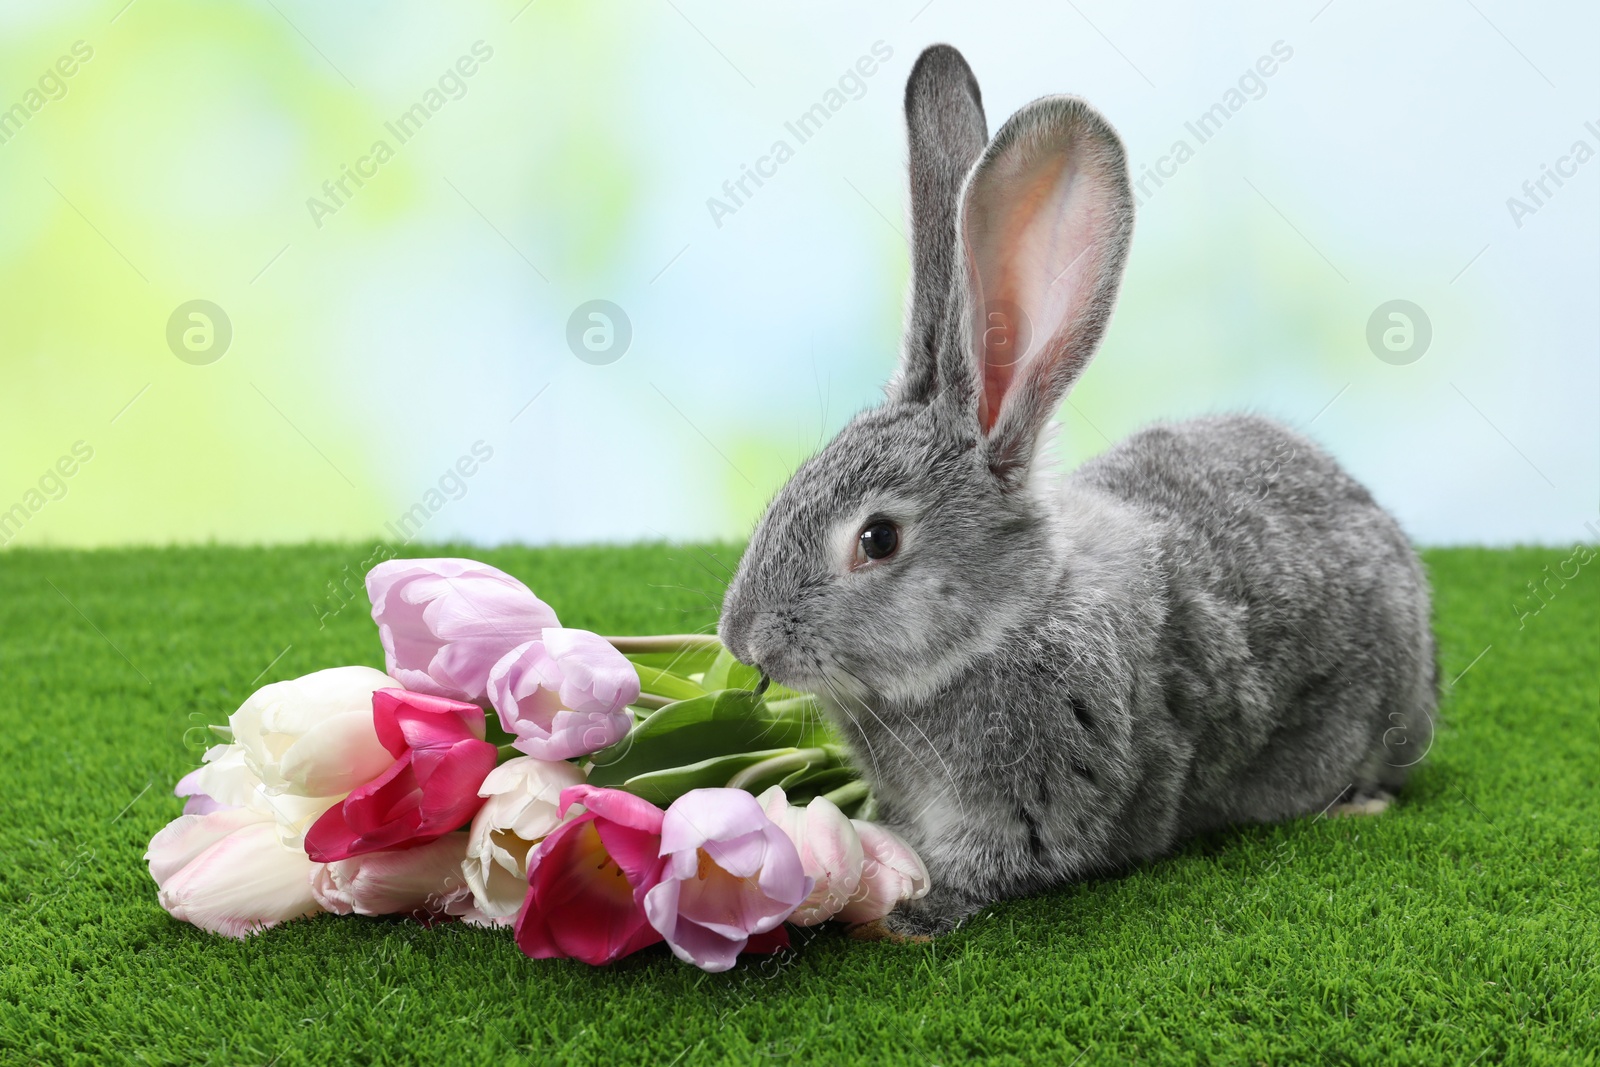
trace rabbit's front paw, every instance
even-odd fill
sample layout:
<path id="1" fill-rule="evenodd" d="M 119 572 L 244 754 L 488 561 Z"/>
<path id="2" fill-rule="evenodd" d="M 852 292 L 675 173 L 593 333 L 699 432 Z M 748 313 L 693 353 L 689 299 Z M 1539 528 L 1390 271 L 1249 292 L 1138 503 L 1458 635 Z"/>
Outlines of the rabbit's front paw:
<path id="1" fill-rule="evenodd" d="M 964 895 L 951 892 L 940 893 L 936 888 L 920 899 L 903 901 L 887 917 L 852 929 L 851 935 L 864 940 L 926 941 L 951 931 L 982 907 L 982 903 Z"/>

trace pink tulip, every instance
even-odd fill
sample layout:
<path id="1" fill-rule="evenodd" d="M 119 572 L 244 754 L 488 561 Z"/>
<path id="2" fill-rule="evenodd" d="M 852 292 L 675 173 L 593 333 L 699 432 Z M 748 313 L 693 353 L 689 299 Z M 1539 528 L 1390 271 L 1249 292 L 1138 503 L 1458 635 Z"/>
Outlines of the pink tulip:
<path id="1" fill-rule="evenodd" d="M 767 935 L 779 927 L 814 888 L 789 837 L 768 818 L 755 798 L 743 789 L 707 788 L 688 791 L 669 807 L 662 821 L 660 855 L 667 861 L 659 882 L 644 893 L 643 904 L 650 922 L 678 957 L 711 973 L 729 969 L 754 935 Z"/>
<path id="2" fill-rule="evenodd" d="M 471 894 L 461 872 L 469 835 L 458 831 L 417 847 L 366 853 L 359 856 L 314 866 L 310 878 L 311 892 L 321 907 L 335 914 L 385 915 L 392 914 L 432 917 L 463 914 L 471 908 Z"/>
<path id="3" fill-rule="evenodd" d="M 805 874 L 814 881 L 813 889 L 788 920 L 798 926 L 810 926 L 830 919 L 857 894 L 861 879 L 864 857 L 861 840 L 851 822 L 834 803 L 823 797 L 816 797 L 804 808 L 790 806 L 781 787 L 772 786 L 758 798 L 767 815 L 791 840 L 798 851 Z"/>
<path id="4" fill-rule="evenodd" d="M 374 851 L 409 847 L 431 841 L 468 823 L 484 803 L 477 791 L 499 758 L 496 746 L 484 740 L 484 712 L 473 704 L 397 689 L 382 689 L 373 694 L 373 721 L 379 740 L 396 761 L 376 778 L 352 790 L 344 800 L 329 808 L 311 827 L 305 838 L 305 850 L 315 862 L 331 862 Z"/>
<path id="5" fill-rule="evenodd" d="M 528 892 L 514 923 L 518 947 L 532 958 L 574 958 L 593 965 L 604 965 L 663 939 L 646 918 L 642 895 L 658 882 L 665 864 L 661 857 L 662 810 L 642 799 L 618 790 L 576 784 L 561 793 L 561 814 L 566 815 L 574 804 L 583 804 L 584 812 L 558 826 L 541 841 L 528 860 Z"/>
<path id="6" fill-rule="evenodd" d="M 884 917 L 902 900 L 917 899 L 926 894 L 929 884 L 928 873 L 921 859 L 909 845 L 894 833 L 874 823 L 852 819 L 852 825 L 859 836 L 865 857 L 860 885 L 851 901 L 838 911 L 835 917 L 849 923 L 865 923 Z"/>
<path id="7" fill-rule="evenodd" d="M 308 881 L 313 866 L 302 850 L 281 843 L 276 821 L 270 812 L 248 807 L 235 807 L 204 814 L 185 814 L 164 827 L 151 841 L 145 857 L 158 888 L 158 903 L 174 917 L 213 933 L 240 938 L 291 919 L 313 914 L 321 910 Z"/>
<path id="8" fill-rule="evenodd" d="M 366 585 L 385 652 L 388 671 L 407 690 L 475 702 L 484 701 L 489 670 L 513 647 L 538 637 L 543 628 L 560 626 L 555 612 L 516 579 L 491 566 L 470 560 L 444 558 L 419 560 L 399 559 L 382 562 L 367 572 Z"/>
<path id="9" fill-rule="evenodd" d="M 505 729 L 517 736 L 516 749 L 542 760 L 562 760 L 593 753 L 623 738 L 632 723 L 626 707 L 638 698 L 641 684 L 633 665 L 605 639 L 587 631 L 551 627 L 543 629 L 538 639 L 519 644 L 495 664 L 487 679 L 488 696 Z"/>

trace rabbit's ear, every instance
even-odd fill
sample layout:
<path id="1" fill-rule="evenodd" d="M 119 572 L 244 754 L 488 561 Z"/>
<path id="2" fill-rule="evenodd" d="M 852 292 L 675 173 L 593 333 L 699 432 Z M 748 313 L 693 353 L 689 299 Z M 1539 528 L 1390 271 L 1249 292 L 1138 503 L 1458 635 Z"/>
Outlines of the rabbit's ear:
<path id="1" fill-rule="evenodd" d="M 965 270 L 963 299 L 968 335 L 964 340 L 966 382 L 976 386 L 977 427 L 985 439 L 990 469 L 1010 485 L 1024 481 L 1041 431 L 1094 353 L 1112 310 L 1132 234 L 1133 206 L 1124 150 L 1115 132 L 1097 112 L 1078 98 L 1045 97 L 1022 108 L 1002 127 L 971 174 L 964 189 L 959 227 Z"/>
<path id="2" fill-rule="evenodd" d="M 950 307 L 952 282 L 957 272 L 956 219 L 962 183 L 987 142 L 987 128 L 977 81 L 961 54 L 949 45 L 935 44 L 921 53 L 907 81 L 904 107 L 908 134 L 913 266 L 912 287 L 900 370 L 888 389 L 892 399 L 925 403 L 939 390 L 937 361 Z"/>

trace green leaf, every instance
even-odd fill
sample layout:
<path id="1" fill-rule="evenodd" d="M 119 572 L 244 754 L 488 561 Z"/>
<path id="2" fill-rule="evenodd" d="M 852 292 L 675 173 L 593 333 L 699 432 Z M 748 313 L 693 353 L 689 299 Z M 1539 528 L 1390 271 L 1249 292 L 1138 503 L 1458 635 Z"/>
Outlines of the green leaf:
<path id="1" fill-rule="evenodd" d="M 501 725 L 498 714 L 491 708 L 485 715 L 485 740 L 501 748 L 517 740 L 516 735 L 505 730 Z"/>
<path id="2" fill-rule="evenodd" d="M 594 755 L 588 781 L 596 786 L 618 785 L 644 773 L 682 767 L 716 757 L 782 748 L 812 747 L 835 741 L 814 700 L 806 699 L 773 704 L 746 690 L 730 689 L 667 705 L 642 720 L 618 743 Z"/>
<path id="3" fill-rule="evenodd" d="M 706 695 L 707 689 L 678 673 L 640 664 L 635 661 L 634 666 L 644 692 L 662 696 L 674 701 L 691 699 Z"/>
<path id="4" fill-rule="evenodd" d="M 723 649 L 706 671 L 702 683 L 707 690 L 728 689 L 756 689 L 762 677 L 759 671 L 740 662 L 729 651 Z M 784 700 L 806 695 L 773 682 L 764 695 L 771 700 Z"/>
<path id="5" fill-rule="evenodd" d="M 780 748 L 712 757 L 692 764 L 644 773 L 631 778 L 621 784 L 620 788 L 642 798 L 664 807 L 692 789 L 723 787 L 738 772 L 762 760 L 787 753 L 794 750 Z"/>
<path id="6" fill-rule="evenodd" d="M 708 646 L 703 648 L 688 648 L 671 652 L 630 653 L 626 657 L 638 666 L 644 666 L 669 671 L 682 677 L 704 672 L 711 667 L 719 652 L 718 647 Z"/>
<path id="7" fill-rule="evenodd" d="M 791 804 L 804 805 L 814 798 L 859 778 L 859 772 L 852 767 L 836 765 L 821 766 L 811 765 L 784 778 L 780 783 Z"/>

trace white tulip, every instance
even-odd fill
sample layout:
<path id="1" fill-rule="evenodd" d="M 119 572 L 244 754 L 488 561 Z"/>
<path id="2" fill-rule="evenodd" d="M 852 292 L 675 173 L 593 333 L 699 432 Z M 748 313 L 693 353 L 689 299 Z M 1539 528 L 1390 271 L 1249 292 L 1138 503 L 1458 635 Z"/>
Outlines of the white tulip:
<path id="1" fill-rule="evenodd" d="M 481 915 L 469 916 L 469 920 L 491 925 L 507 925 L 513 921 L 528 892 L 527 857 L 533 847 L 560 824 L 559 800 L 562 790 L 585 782 L 581 769 L 566 761 L 545 761 L 525 756 L 512 759 L 492 770 L 478 792 L 488 800 L 474 818 L 462 870 Z"/>
<path id="2" fill-rule="evenodd" d="M 462 871 L 469 836 L 465 831 L 451 833 L 422 845 L 405 849 L 380 851 L 315 866 L 310 878 L 313 896 L 322 907 L 335 914 L 385 915 L 400 914 L 458 915 L 470 910 L 472 899 Z"/>
<path id="3" fill-rule="evenodd" d="M 145 856 L 159 890 L 158 903 L 174 917 L 211 932 L 241 938 L 284 921 L 320 912 L 309 883 L 313 865 L 302 849 L 283 846 L 273 816 L 251 807 L 233 807 L 201 815 L 182 815 L 156 834 Z"/>
<path id="4" fill-rule="evenodd" d="M 300 678 L 272 683 L 255 692 L 230 718 L 234 743 L 242 747 L 244 762 L 260 780 L 267 796 L 338 797 L 378 776 L 394 762 L 394 756 L 380 743 L 373 722 L 372 693 L 381 688 L 399 688 L 398 683 L 382 672 L 365 666 L 345 666 L 318 671 Z"/>

